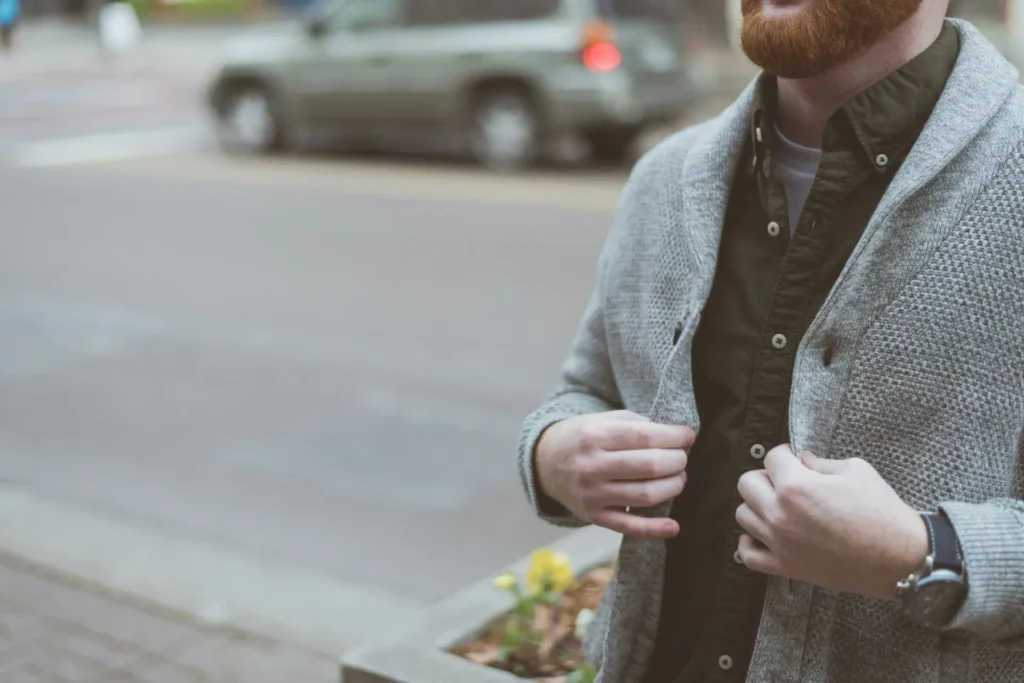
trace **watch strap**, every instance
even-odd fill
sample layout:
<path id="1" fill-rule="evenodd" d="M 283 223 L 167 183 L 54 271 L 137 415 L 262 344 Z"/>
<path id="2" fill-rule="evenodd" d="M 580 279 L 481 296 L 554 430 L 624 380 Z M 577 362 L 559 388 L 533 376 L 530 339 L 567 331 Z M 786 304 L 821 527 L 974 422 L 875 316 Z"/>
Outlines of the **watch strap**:
<path id="1" fill-rule="evenodd" d="M 957 533 L 952 523 L 947 516 L 941 513 L 926 513 L 922 515 L 929 534 L 930 552 L 933 570 L 940 569 L 951 571 L 959 575 L 963 575 L 963 560 Z"/>

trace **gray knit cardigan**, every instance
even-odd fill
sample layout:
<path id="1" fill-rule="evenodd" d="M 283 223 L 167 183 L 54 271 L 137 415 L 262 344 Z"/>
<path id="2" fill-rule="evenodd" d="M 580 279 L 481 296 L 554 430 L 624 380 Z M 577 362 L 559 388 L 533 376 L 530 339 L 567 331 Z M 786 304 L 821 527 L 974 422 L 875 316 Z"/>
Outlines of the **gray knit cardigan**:
<path id="1" fill-rule="evenodd" d="M 836 459 L 860 457 L 872 463 L 907 502 L 919 509 L 945 509 L 962 541 L 969 574 L 969 598 L 948 629 L 930 630 L 910 624 L 894 604 L 859 596 L 833 593 L 796 581 L 771 578 L 748 683 L 1024 683 L 1024 339 L 1024 94 L 1017 72 L 973 26 L 957 21 L 962 47 L 956 67 L 923 133 L 893 180 L 842 274 L 800 344 L 793 374 L 789 428 L 794 449 Z M 531 503 L 538 502 L 531 455 L 540 433 L 552 423 L 574 415 L 626 408 L 661 422 L 699 427 L 690 366 L 691 341 L 710 289 L 730 186 L 749 128 L 752 86 L 718 118 L 676 134 L 643 158 L 629 179 L 598 268 L 597 284 L 556 391 L 525 422 L 520 447 L 520 469 Z M 664 578 L 665 542 L 627 538 L 622 544 L 617 574 L 588 633 L 587 652 L 599 669 L 599 683 L 639 683 L 649 663 L 657 629 Z M 579 526 L 581 519 L 547 517 L 554 525 Z M 826 346 L 836 348 L 831 364 L 821 360 Z M 683 333 L 676 345 L 673 332 L 681 324 Z M 650 513 L 666 515 L 668 504 Z"/>

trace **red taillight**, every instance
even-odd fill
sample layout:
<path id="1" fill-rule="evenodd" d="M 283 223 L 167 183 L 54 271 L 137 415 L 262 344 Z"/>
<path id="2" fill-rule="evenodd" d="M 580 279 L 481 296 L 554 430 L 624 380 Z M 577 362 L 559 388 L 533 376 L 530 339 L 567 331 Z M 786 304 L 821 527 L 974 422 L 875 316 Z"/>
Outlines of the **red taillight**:
<path id="1" fill-rule="evenodd" d="M 620 66 L 622 62 L 622 57 L 620 52 L 614 44 L 609 42 L 602 42 L 589 45 L 584 48 L 582 55 L 582 61 L 585 66 L 592 71 L 600 73 L 609 72 L 614 70 Z"/>
<path id="2" fill-rule="evenodd" d="M 612 71 L 620 66 L 622 62 L 622 56 L 614 42 L 611 28 L 603 22 L 596 22 L 586 27 L 583 34 L 583 47 L 581 57 L 583 65 L 592 71 L 602 73 Z"/>

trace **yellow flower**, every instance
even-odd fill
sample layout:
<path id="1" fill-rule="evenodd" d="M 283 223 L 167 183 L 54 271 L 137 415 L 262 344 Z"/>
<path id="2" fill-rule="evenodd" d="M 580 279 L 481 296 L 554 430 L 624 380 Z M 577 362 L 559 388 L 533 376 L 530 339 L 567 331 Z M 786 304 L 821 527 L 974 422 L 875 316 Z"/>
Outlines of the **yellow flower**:
<path id="1" fill-rule="evenodd" d="M 494 587 L 500 590 L 507 590 L 511 589 L 517 585 L 517 580 L 514 574 L 504 574 L 495 578 L 493 582 Z"/>
<path id="2" fill-rule="evenodd" d="M 564 591 L 571 585 L 574 579 L 574 573 L 567 555 L 560 553 L 555 553 L 546 547 L 531 552 L 529 566 L 526 576 L 526 583 L 529 591 L 534 594 L 548 590 L 558 592 Z"/>

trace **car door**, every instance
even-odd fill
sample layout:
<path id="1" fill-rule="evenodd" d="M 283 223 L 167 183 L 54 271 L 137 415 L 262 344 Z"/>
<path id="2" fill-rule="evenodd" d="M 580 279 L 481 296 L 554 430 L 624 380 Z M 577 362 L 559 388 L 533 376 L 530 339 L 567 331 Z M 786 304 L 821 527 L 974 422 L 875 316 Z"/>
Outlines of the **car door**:
<path id="1" fill-rule="evenodd" d="M 395 48 L 399 43 L 404 21 L 405 0 L 343 0 L 330 9 L 319 22 L 319 30 L 312 33 L 308 41 L 307 56 L 294 75 L 307 118 L 314 123 L 338 125 L 369 124 L 379 121 L 383 109 L 387 107 L 394 84 Z"/>
<path id="2" fill-rule="evenodd" d="M 437 127 L 451 124 L 456 119 L 459 106 L 459 91 L 466 65 L 461 59 L 469 18 L 464 6 L 480 0 L 407 0 L 406 30 L 401 44 L 396 46 L 395 55 L 396 63 L 390 109 L 393 119 L 415 126 Z"/>
<path id="3" fill-rule="evenodd" d="M 562 5 L 560 0 L 407 0 L 407 31 L 396 55 L 401 67 L 396 70 L 394 96 L 401 101 L 393 108 L 417 119 L 409 122 L 438 126 L 464 125 L 467 112 L 466 87 L 487 78 L 523 76 L 529 65 L 523 55 L 534 51 L 558 31 L 556 24 Z"/>

